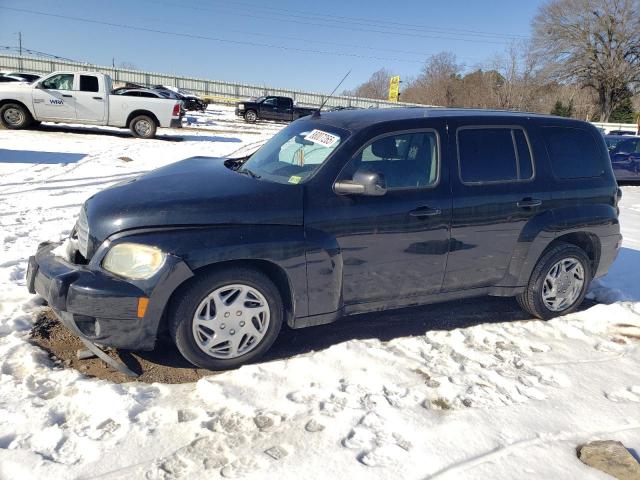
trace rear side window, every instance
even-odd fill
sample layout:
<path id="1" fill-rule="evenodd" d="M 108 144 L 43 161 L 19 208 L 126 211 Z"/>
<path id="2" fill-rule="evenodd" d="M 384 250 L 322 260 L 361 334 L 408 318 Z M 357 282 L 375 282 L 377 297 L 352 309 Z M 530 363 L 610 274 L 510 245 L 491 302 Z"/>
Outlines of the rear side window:
<path id="1" fill-rule="evenodd" d="M 559 178 L 567 179 L 597 177 L 603 174 L 604 167 L 598 146 L 592 134 L 588 131 L 576 128 L 564 127 L 544 127 L 543 130 L 546 144 L 554 174 Z"/>
<path id="2" fill-rule="evenodd" d="M 278 108 L 285 109 L 290 107 L 292 105 L 291 104 L 290 100 L 285 98 L 279 97 L 277 101 L 278 107 Z"/>
<path id="3" fill-rule="evenodd" d="M 91 92 L 98 92 L 99 90 L 98 78 L 94 76 L 82 75 L 80 77 L 80 91 Z"/>
<path id="4" fill-rule="evenodd" d="M 532 179 L 534 172 L 531 151 L 527 137 L 522 127 L 496 127 L 488 126 L 486 127 L 462 127 L 457 130 L 459 169 L 460 178 L 463 183 L 470 184 L 522 181 Z"/>

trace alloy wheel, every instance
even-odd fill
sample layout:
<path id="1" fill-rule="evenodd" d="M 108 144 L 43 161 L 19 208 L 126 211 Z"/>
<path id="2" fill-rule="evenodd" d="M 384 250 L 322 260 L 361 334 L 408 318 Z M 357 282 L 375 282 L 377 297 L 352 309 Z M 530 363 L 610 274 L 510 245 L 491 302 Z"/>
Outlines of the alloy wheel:
<path id="1" fill-rule="evenodd" d="M 136 132 L 139 136 L 144 137 L 148 136 L 151 130 L 151 126 L 149 122 L 146 120 L 138 120 L 135 125 L 134 128 Z"/>

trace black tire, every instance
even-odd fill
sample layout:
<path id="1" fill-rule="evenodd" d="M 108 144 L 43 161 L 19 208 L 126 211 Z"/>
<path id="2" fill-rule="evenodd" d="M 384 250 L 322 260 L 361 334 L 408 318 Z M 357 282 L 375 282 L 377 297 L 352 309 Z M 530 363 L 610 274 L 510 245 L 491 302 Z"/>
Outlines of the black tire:
<path id="1" fill-rule="evenodd" d="M 146 115 L 139 115 L 131 120 L 129 127 L 133 135 L 138 138 L 151 139 L 155 137 L 157 126 L 154 120 L 150 117 Z"/>
<path id="2" fill-rule="evenodd" d="M 581 304 L 588 289 L 593 274 L 591 262 L 585 252 L 580 248 L 574 245 L 562 242 L 556 244 L 544 252 L 538 261 L 532 273 L 524 292 L 516 297 L 517 301 L 521 308 L 536 317 L 545 320 L 555 317 L 565 315 L 574 311 Z M 566 308 L 560 311 L 554 311 L 549 309 L 544 303 L 542 295 L 544 281 L 551 268 L 563 258 L 570 258 L 578 260 L 581 264 L 584 271 L 584 283 L 581 291 L 576 300 Z"/>
<path id="3" fill-rule="evenodd" d="M 247 123 L 254 123 L 257 121 L 258 117 L 257 112 L 254 110 L 247 110 L 244 115 L 244 118 Z"/>
<path id="4" fill-rule="evenodd" d="M 221 370 L 232 369 L 256 360 L 270 349 L 277 337 L 281 329 L 283 321 L 283 305 L 280 293 L 275 284 L 264 274 L 255 270 L 244 268 L 233 267 L 217 271 L 207 272 L 193 279 L 179 289 L 172 297 L 168 318 L 170 334 L 181 354 L 191 363 L 199 367 L 212 370 Z M 235 358 L 225 359 L 216 358 L 208 355 L 198 346 L 192 330 L 192 323 L 198 307 L 207 296 L 218 288 L 233 284 L 244 284 L 258 290 L 266 299 L 270 312 L 270 318 L 266 333 L 256 346 L 245 354 Z"/>
<path id="5" fill-rule="evenodd" d="M 16 130 L 29 128 L 33 124 L 34 120 L 29 110 L 19 103 L 8 103 L 0 107 L 0 122 L 4 128 Z M 16 118 L 16 120 L 12 122 L 11 118 Z"/>

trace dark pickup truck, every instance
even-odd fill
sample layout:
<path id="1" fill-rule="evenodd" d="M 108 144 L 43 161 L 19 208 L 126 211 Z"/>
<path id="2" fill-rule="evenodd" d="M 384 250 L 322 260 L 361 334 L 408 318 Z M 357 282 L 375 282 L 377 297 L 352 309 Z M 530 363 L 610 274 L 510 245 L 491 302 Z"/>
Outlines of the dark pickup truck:
<path id="1" fill-rule="evenodd" d="M 237 103 L 235 111 L 237 116 L 242 116 L 246 122 L 253 123 L 259 119 L 283 121 L 292 121 L 305 116 L 311 115 L 316 109 L 300 107 L 295 106 L 292 99 L 288 97 L 274 96 L 264 96 L 254 100 Z"/>

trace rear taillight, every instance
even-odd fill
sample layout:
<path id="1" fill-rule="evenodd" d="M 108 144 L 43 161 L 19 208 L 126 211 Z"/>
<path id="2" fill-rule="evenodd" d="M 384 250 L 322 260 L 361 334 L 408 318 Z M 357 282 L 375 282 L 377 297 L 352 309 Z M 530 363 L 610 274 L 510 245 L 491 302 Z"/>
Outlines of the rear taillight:
<path id="1" fill-rule="evenodd" d="M 172 116 L 179 116 L 180 114 L 180 104 L 178 103 L 177 102 L 174 106 Z"/>

